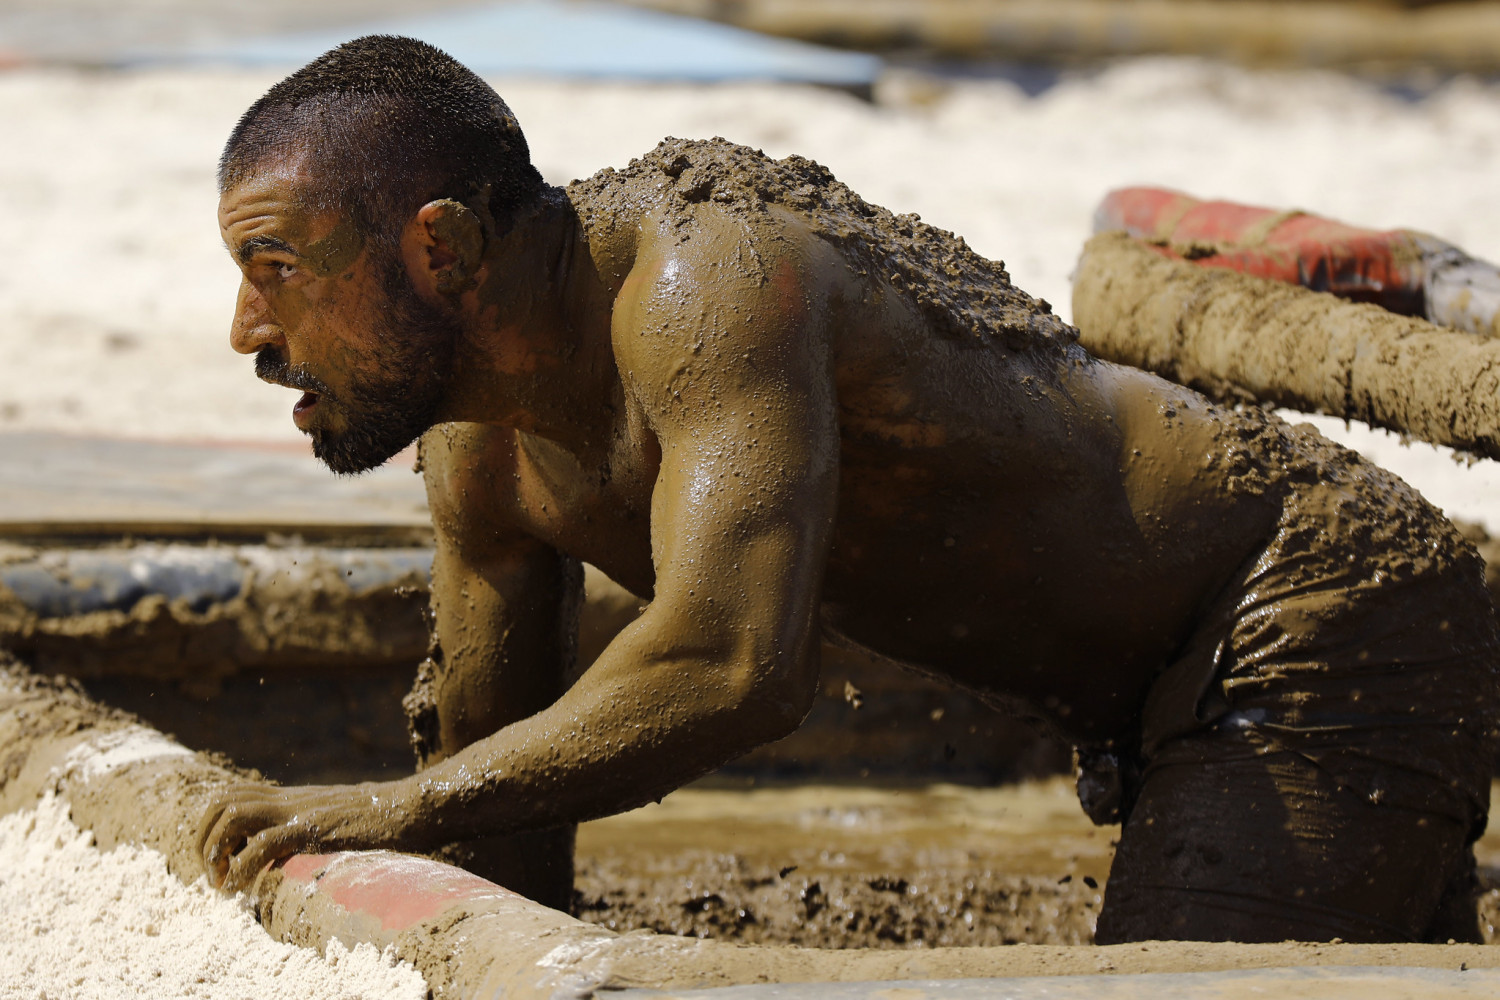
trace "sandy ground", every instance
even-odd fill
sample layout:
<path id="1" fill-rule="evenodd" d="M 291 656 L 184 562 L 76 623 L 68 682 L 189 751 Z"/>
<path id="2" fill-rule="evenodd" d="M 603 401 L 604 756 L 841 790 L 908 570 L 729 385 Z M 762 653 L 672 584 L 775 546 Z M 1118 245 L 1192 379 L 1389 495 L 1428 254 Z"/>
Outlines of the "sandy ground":
<path id="1" fill-rule="evenodd" d="M 362 943 L 351 952 L 335 941 L 322 956 L 309 949 L 274 942 L 259 926 L 249 908 L 210 889 L 203 883 L 187 888 L 168 872 L 164 857 L 153 851 L 128 847 L 102 852 L 70 822 L 66 805 L 49 797 L 32 809 L 0 818 L 0 1000 L 89 1000 L 125 997 L 177 997 L 204 1000 L 311 1000 L 423 1000 L 427 987 L 419 973 Z"/>
<path id="2" fill-rule="evenodd" d="M 1375 226 L 1418 226 L 1500 261 L 1499 194 L 1489 181 L 1500 130 L 1500 88 L 1459 79 L 1416 102 L 1331 74 L 1261 74 L 1194 61 L 1150 59 L 1067 80 L 1035 99 L 1003 81 L 940 86 L 920 79 L 893 80 L 874 105 L 834 92 L 788 87 L 687 88 L 496 81 L 522 120 L 543 173 L 558 182 L 624 162 L 665 136 L 723 136 L 779 154 L 814 156 L 869 199 L 958 231 L 982 253 L 1006 260 L 1018 282 L 1068 312 L 1068 277 L 1098 199 L 1112 186 L 1149 182 L 1271 205 L 1294 205 Z M 272 75 L 230 72 L 144 72 L 128 74 L 19 70 L 0 76 L 0 210 L 9 227 L 0 247 L 0 431 L 45 429 L 160 438 L 294 441 L 290 393 L 262 386 L 224 343 L 237 278 L 214 228 L 213 162 L 237 114 L 274 79 Z M 1491 462 L 1465 469 L 1433 449 L 1402 449 L 1390 436 L 1347 432 L 1331 427 L 1401 473 L 1447 510 L 1500 529 L 1500 478 Z M 52 899 L 21 893 L 6 897 L 0 982 L 16 982 L 16 963 L 31 955 Z M 0 827 L 0 856 L 32 858 L 26 829 Z M 137 955 L 148 933 L 127 919 L 106 934 Z M 92 994 L 62 982 L 53 996 L 159 995 L 145 985 Z M 79 850 L 59 833 L 57 851 Z M 108 901 L 84 905 L 108 915 Z"/>

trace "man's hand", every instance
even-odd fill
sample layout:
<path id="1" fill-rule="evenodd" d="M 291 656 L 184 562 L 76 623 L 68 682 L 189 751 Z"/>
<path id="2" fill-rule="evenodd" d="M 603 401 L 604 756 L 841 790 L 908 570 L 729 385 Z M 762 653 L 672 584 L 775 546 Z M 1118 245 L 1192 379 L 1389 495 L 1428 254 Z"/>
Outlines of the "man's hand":
<path id="1" fill-rule="evenodd" d="M 277 787 L 249 783 L 229 788 L 205 814 L 199 829 L 199 849 L 210 883 L 229 892 L 247 889 L 266 865 L 298 853 L 404 846 L 414 818 L 408 786 L 400 781 L 342 786 Z"/>

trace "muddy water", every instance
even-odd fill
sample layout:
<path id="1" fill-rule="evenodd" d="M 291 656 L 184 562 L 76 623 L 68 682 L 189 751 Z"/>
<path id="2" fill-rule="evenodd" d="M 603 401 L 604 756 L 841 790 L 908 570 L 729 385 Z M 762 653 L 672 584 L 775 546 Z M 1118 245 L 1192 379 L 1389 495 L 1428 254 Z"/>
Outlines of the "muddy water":
<path id="1" fill-rule="evenodd" d="M 809 785 L 738 789 L 695 786 L 673 793 L 657 804 L 579 827 L 575 911 L 583 919 L 622 931 L 638 929 L 743 942 L 850 948 L 1090 943 L 1119 827 L 1094 827 L 1082 813 L 1068 779 L 1056 778 L 992 789 L 942 785 L 902 788 Z M 1493 943 L 1500 918 L 1500 832 L 1491 832 L 1475 846 L 1482 880 L 1488 888 L 1480 902 L 1488 940 Z"/>

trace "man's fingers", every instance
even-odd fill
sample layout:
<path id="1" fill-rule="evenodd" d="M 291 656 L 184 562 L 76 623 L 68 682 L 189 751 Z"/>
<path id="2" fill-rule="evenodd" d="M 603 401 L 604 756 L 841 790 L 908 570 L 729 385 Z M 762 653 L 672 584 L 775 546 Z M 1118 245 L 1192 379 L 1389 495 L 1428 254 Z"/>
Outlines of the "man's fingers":
<path id="1" fill-rule="evenodd" d="M 317 788 L 285 789 L 273 786 L 247 784 L 227 789 L 218 803 L 204 812 L 198 835 L 199 853 L 211 884 L 226 891 L 239 891 L 248 888 L 266 865 L 309 848 L 329 829 L 324 801 L 330 790 Z"/>
<path id="2" fill-rule="evenodd" d="M 248 802 L 264 803 L 280 790 L 252 785 L 246 785 L 233 788 L 224 793 L 222 797 L 203 813 L 197 836 L 197 846 L 200 854 L 204 854 L 210 845 L 213 832 L 227 809 L 235 805 Z"/>
<path id="3" fill-rule="evenodd" d="M 225 891 L 234 892 L 246 890 L 252 885 L 256 877 L 265 866 L 296 853 L 304 847 L 309 835 L 308 831 L 300 826 L 283 825 L 265 829 L 250 838 L 240 850 L 229 859 L 221 886 Z"/>
<path id="4" fill-rule="evenodd" d="M 225 807 L 225 803 L 221 801 L 215 803 L 202 814 L 196 839 L 197 852 L 207 862 L 207 849 L 210 837 Z"/>
<path id="5" fill-rule="evenodd" d="M 280 822 L 280 811 L 273 803 L 265 801 L 262 796 L 256 795 L 249 801 L 239 799 L 225 803 L 216 810 L 201 847 L 201 853 L 211 882 L 222 885 L 227 871 L 235 855 L 243 849 L 249 839 L 268 827 L 273 827 Z"/>

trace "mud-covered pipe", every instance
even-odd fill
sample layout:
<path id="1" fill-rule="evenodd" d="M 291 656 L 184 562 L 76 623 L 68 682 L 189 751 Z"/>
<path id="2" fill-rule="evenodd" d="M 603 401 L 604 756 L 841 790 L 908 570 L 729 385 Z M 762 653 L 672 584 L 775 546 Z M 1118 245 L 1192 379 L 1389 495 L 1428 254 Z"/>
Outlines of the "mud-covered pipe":
<path id="1" fill-rule="evenodd" d="M 1393 314 L 1372 305 L 1346 302 L 1331 295 L 1221 269 L 1200 268 L 1121 233 L 1105 233 L 1089 239 L 1075 272 L 1072 313 L 1084 346 L 1098 357 L 1149 370 L 1220 399 L 1252 400 L 1362 421 L 1435 443 L 1500 459 L 1500 341 L 1439 328 L 1421 319 Z"/>
<path id="2" fill-rule="evenodd" d="M 751 967 L 721 953 L 734 947 L 653 935 L 618 935 L 531 901 L 447 864 L 389 852 L 360 852 L 326 856 L 298 856 L 260 876 L 251 893 L 263 925 L 279 940 L 321 948 L 333 936 L 351 947 L 360 942 L 391 946 L 424 975 L 435 996 L 445 998 L 588 996 L 596 988 L 626 985 L 658 987 L 709 986 L 756 978 Z M 123 843 L 139 844 L 161 852 L 173 874 L 190 884 L 202 875 L 196 851 L 197 819 L 226 785 L 246 778 L 200 754 L 195 754 L 128 715 L 94 703 L 71 684 L 37 677 L 0 653 L 0 748 L 4 749 L 0 783 L 0 814 L 29 807 L 49 790 L 65 800 L 78 827 L 92 831 L 101 850 Z"/>
<path id="3" fill-rule="evenodd" d="M 1095 210 L 1094 233 L 1121 230 L 1204 267 L 1221 267 L 1331 293 L 1352 301 L 1371 302 L 1391 312 L 1424 317 L 1436 325 L 1494 337 L 1500 328 L 1500 269 L 1432 235 L 1410 230 L 1370 230 L 1297 210 L 1277 210 L 1224 201 L 1204 201 L 1171 189 L 1137 187 L 1112 190 Z"/>
<path id="4" fill-rule="evenodd" d="M 355 594 L 426 581 L 431 571 L 432 549 L 416 547 L 398 548 L 272 547 L 264 545 L 228 546 L 151 543 L 122 547 L 44 549 L 0 564 L 0 580 L 23 606 L 42 617 L 65 617 L 112 610 L 128 611 L 147 596 L 157 595 L 168 601 L 182 601 L 189 610 L 202 614 L 215 604 L 225 603 L 257 587 L 319 586 L 327 576 Z"/>
<path id="5" fill-rule="evenodd" d="M 41 668 L 82 676 L 135 674 L 200 682 L 248 669 L 415 664 L 427 645 L 426 606 L 432 549 L 420 547 L 378 548 L 199 544 L 145 542 L 94 547 L 7 546 L 0 560 L 0 644 Z"/>
<path id="6" fill-rule="evenodd" d="M 494 997 L 502 983 L 511 997 L 552 996 L 559 987 L 610 980 L 586 960 L 618 936 L 532 902 L 448 865 L 384 852 L 297 858 L 260 877 L 252 893 L 263 923 L 280 939 L 319 947 L 336 935 L 351 947 L 360 941 L 395 946 L 398 955 L 419 968 L 438 997 Z M 163 854 L 172 873 L 190 884 L 202 875 L 196 851 L 197 818 L 226 784 L 246 778 L 180 745 L 129 716 L 92 702 L 73 685 L 37 677 L 0 655 L 0 745 L 4 750 L 0 781 L 0 814 L 26 808 L 50 790 L 67 801 L 75 824 L 92 831 L 101 850 L 126 842 L 147 846 Z M 712 974 L 690 977 L 691 982 L 708 985 L 724 981 Z"/>
<path id="7" fill-rule="evenodd" d="M 420 663 L 428 647 L 427 608 L 433 550 L 425 546 L 363 547 L 122 541 L 104 546 L 0 545 L 0 644 L 44 672 L 60 672 L 83 678 L 133 676 L 173 679 L 208 688 L 225 677 L 247 670 L 367 668 Z M 638 612 L 640 602 L 591 566 L 585 569 L 587 597 L 580 624 L 580 655 L 590 659 Z"/>

